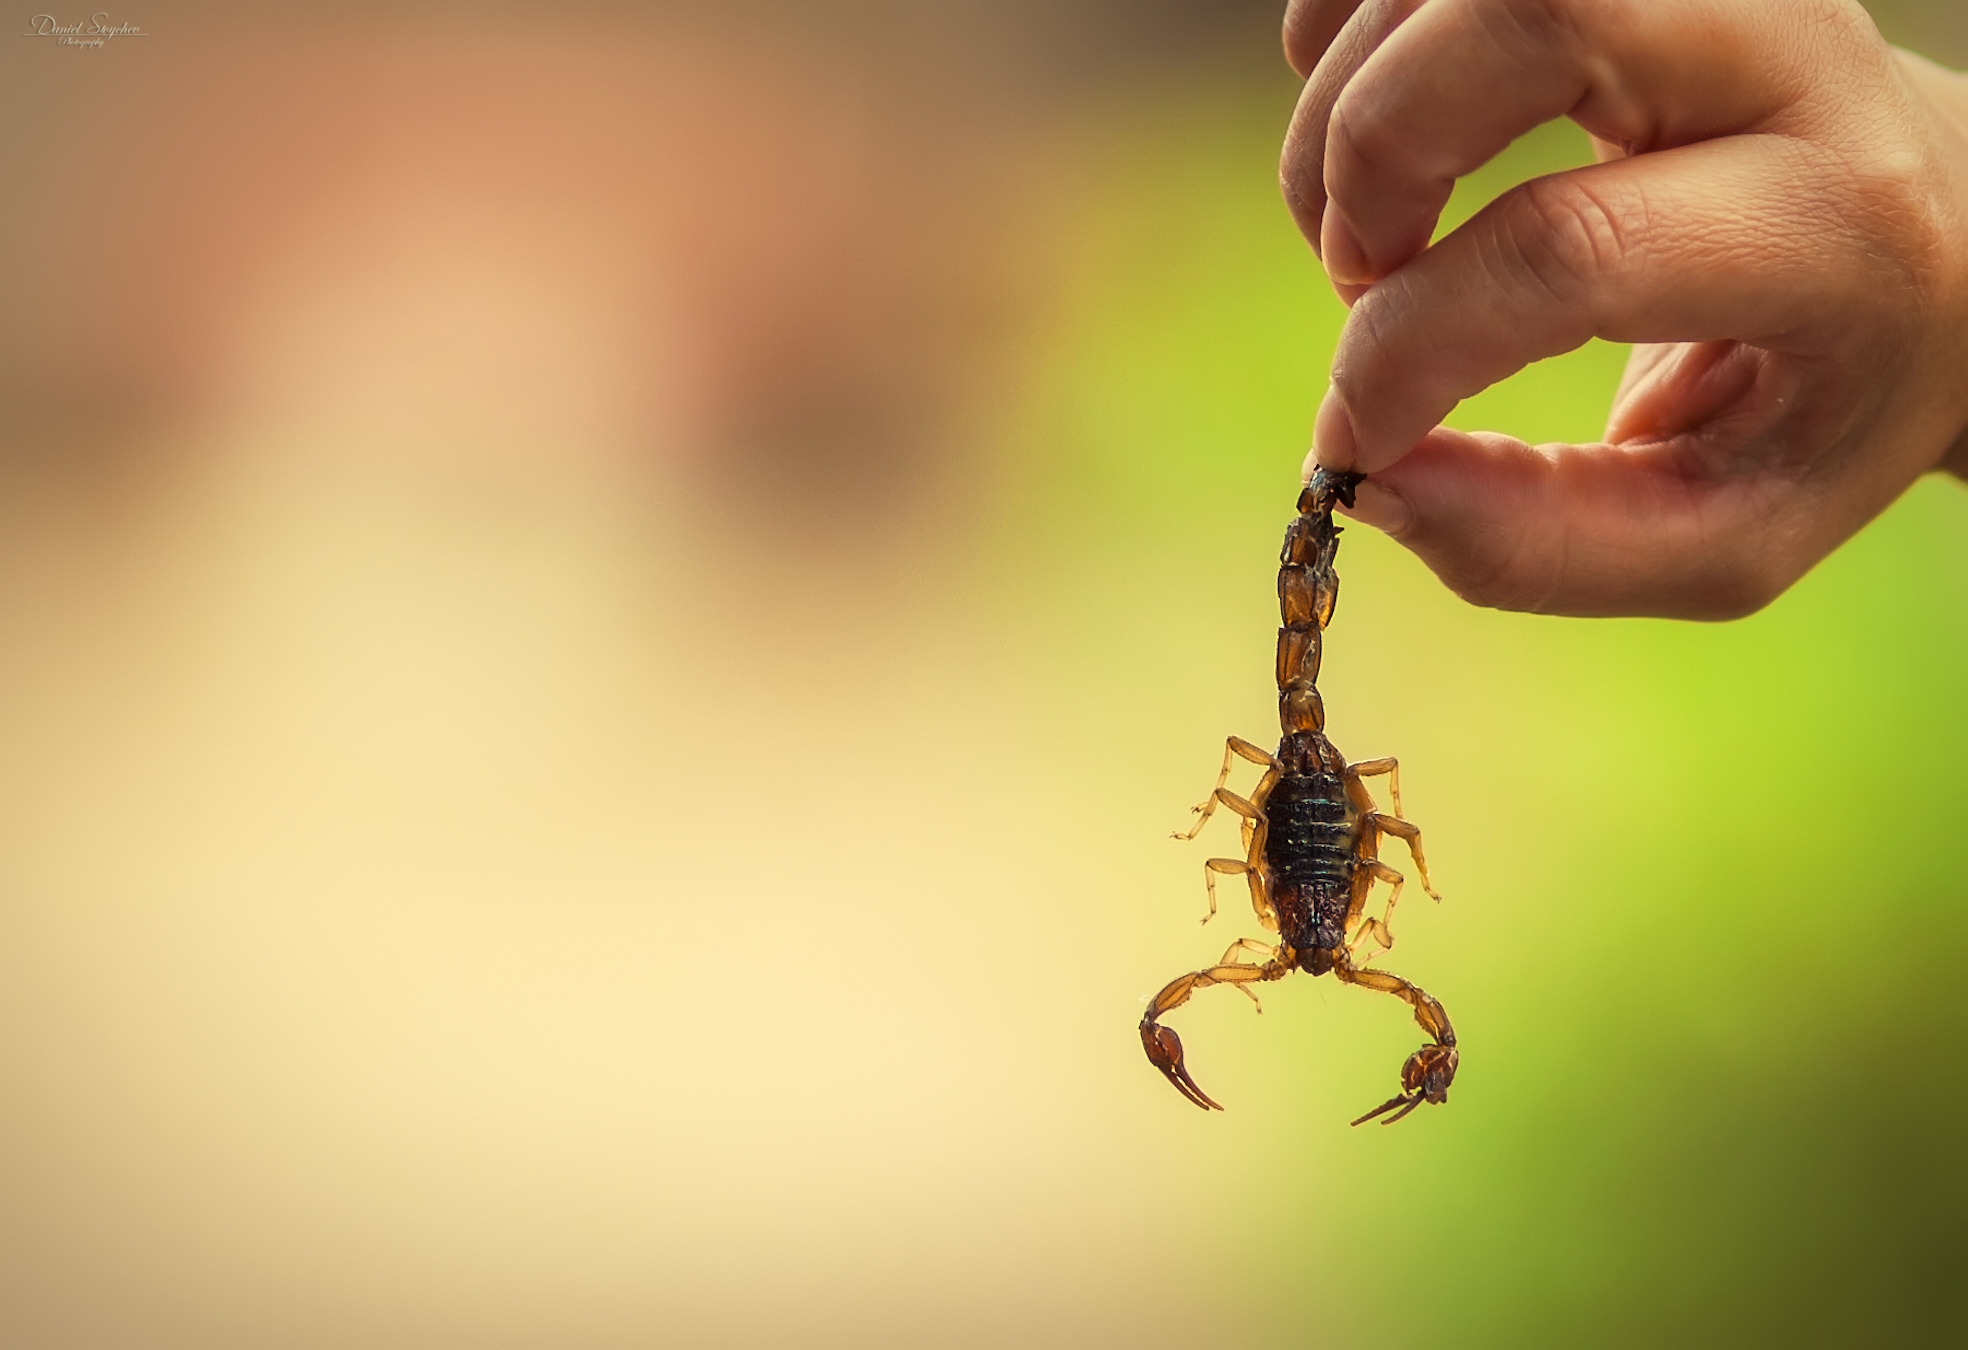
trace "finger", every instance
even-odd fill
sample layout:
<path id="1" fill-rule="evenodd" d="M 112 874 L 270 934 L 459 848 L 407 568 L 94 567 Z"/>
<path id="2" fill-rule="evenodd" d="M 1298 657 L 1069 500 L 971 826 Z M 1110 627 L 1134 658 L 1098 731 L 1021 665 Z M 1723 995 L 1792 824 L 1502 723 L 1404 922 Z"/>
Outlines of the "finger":
<path id="1" fill-rule="evenodd" d="M 1635 348 L 1609 414 L 1605 438 L 1611 444 L 1662 441 L 1720 423 L 1752 397 L 1755 385 L 1767 369 L 1766 353 L 1733 341 L 1641 345 Z"/>
<path id="2" fill-rule="evenodd" d="M 1321 223 L 1327 200 L 1323 169 L 1331 112 L 1347 82 L 1394 29 L 1420 6 L 1421 0 L 1327 0 L 1333 16 L 1342 20 L 1320 45 L 1320 53 L 1302 91 L 1289 126 L 1281 156 L 1280 181 L 1284 197 L 1302 234 L 1316 249 L 1320 247 Z M 1292 44 L 1292 13 L 1287 14 L 1287 51 Z"/>
<path id="3" fill-rule="evenodd" d="M 1674 350 L 1674 344 L 1637 344 L 1631 350 L 1621 380 L 1612 400 L 1613 417 L 1617 418 L 1626 399 L 1637 390 L 1655 378 L 1663 363 Z M 1606 439 L 1614 442 L 1631 438 L 1613 433 L 1609 424 Z"/>
<path id="4" fill-rule="evenodd" d="M 1286 59 L 1302 80 L 1310 75 L 1334 36 L 1359 4 L 1361 0 L 1289 0 L 1283 22 L 1283 41 Z"/>
<path id="5" fill-rule="evenodd" d="M 1505 436 L 1438 429 L 1427 436 L 1407 459 L 1358 486 L 1353 516 L 1387 529 L 1467 601 L 1496 608 L 1585 616 L 1638 615 L 1700 619 L 1736 618 L 1765 606 L 1813 559 L 1791 554 L 1799 532 L 1770 526 L 1798 506 L 1803 487 L 1692 473 L 1669 447 L 1532 446 Z"/>
<path id="6" fill-rule="evenodd" d="M 1794 56 L 1800 45 L 1791 29 L 1814 5 L 1752 6 L 1709 0 L 1638 4 L 1580 4 L 1573 0 L 1432 0 L 1378 42 L 1332 103 L 1321 168 L 1329 204 L 1322 223 L 1322 254 L 1336 281 L 1361 285 L 1382 277 L 1425 247 L 1456 179 L 1487 162 L 1518 136 L 1541 123 L 1569 114 L 1601 141 L 1632 150 L 1660 149 L 1739 131 L 1771 128 L 1799 97 Z"/>
<path id="7" fill-rule="evenodd" d="M 1334 388 L 1320 411 L 1315 432 L 1322 464 L 1371 473 L 1392 464 L 1464 399 L 1539 359 L 1571 350 L 1594 336 L 1620 341 L 1728 340 L 1805 354 L 1826 349 L 1854 323 L 1872 323 L 1888 334 L 1910 322 L 1904 297 L 1921 289 L 1906 259 L 1921 257 L 1919 241 L 1889 238 L 1879 213 L 1854 209 L 1858 186 L 1829 171 L 1822 152 L 1788 137 L 1732 137 L 1550 176 L 1519 186 L 1361 297 L 1348 316 L 1333 363 Z M 1773 248 L 1770 222 L 1783 221 L 1783 245 Z M 1866 222 L 1863 237 L 1847 215 Z"/>

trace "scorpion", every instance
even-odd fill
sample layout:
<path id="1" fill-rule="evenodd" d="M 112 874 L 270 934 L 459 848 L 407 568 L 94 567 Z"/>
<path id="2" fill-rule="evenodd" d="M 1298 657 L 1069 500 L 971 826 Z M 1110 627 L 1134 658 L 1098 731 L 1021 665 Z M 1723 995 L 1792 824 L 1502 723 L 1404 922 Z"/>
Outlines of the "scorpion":
<path id="1" fill-rule="evenodd" d="M 1282 737 L 1275 754 L 1234 735 L 1227 739 L 1222 769 L 1210 794 L 1193 811 L 1199 818 L 1175 839 L 1194 840 L 1219 805 L 1241 818 L 1244 858 L 1210 858 L 1203 865 L 1209 908 L 1204 924 L 1216 915 L 1216 877 L 1243 875 L 1261 925 L 1279 938 L 1274 946 L 1246 938 L 1230 946 L 1218 964 L 1177 977 L 1150 1000 L 1138 1028 L 1148 1059 L 1190 1102 L 1207 1111 L 1224 1109 L 1200 1089 L 1187 1068 L 1179 1036 L 1159 1021 L 1205 987 L 1229 984 L 1262 1008 L 1253 986 L 1301 970 L 1396 996 L 1413 1009 L 1416 1022 L 1433 1041 L 1410 1056 L 1401 1070 L 1401 1092 L 1353 1121 L 1356 1126 L 1380 1116 L 1393 1125 L 1424 1103 L 1443 1104 L 1459 1063 L 1456 1039 L 1443 1005 L 1412 982 L 1365 964 L 1393 943 L 1390 924 L 1405 878 L 1377 856 L 1382 835 L 1403 840 L 1426 893 L 1440 902 L 1430 879 L 1418 827 L 1402 817 L 1398 761 L 1391 757 L 1349 763 L 1326 736 L 1324 707 L 1316 684 L 1324 631 L 1332 618 L 1338 594 L 1336 504 L 1350 506 L 1362 475 L 1318 469 L 1304 486 L 1283 542 L 1277 586 L 1283 625 L 1277 634 L 1276 669 Z M 1263 766 L 1263 775 L 1248 799 L 1226 787 L 1237 759 Z M 1393 814 L 1381 813 L 1364 780 L 1386 776 Z M 1367 901 L 1376 881 L 1392 887 L 1380 918 L 1367 914 Z"/>

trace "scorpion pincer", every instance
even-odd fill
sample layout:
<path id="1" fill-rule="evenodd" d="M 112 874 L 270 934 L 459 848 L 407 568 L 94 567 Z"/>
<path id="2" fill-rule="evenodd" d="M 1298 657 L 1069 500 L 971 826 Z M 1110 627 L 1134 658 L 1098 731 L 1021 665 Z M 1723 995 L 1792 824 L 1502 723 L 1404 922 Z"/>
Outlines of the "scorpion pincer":
<path id="1" fill-rule="evenodd" d="M 1216 912 L 1216 877 L 1244 875 L 1258 919 L 1278 939 L 1274 946 L 1244 938 L 1231 946 L 1218 964 L 1175 978 L 1150 1000 L 1138 1028 L 1148 1058 L 1189 1101 L 1204 1109 L 1222 1109 L 1191 1078 L 1177 1034 L 1159 1021 L 1204 987 L 1230 984 L 1257 1002 L 1254 986 L 1300 970 L 1393 995 L 1412 1007 L 1417 1024 L 1432 1039 L 1402 1066 L 1401 1092 L 1351 1123 L 1399 1121 L 1423 1103 L 1444 1103 L 1458 1064 L 1456 1039 L 1446 1011 L 1435 998 L 1406 980 L 1364 964 L 1394 941 L 1389 926 L 1405 878 L 1377 857 L 1380 839 L 1391 835 L 1404 841 L 1427 894 L 1439 901 L 1429 877 L 1418 828 L 1403 818 L 1396 758 L 1348 763 L 1324 733 L 1324 709 L 1316 684 L 1324 630 L 1332 619 L 1337 597 L 1335 504 L 1351 505 L 1361 475 L 1318 470 L 1305 486 L 1283 543 L 1278 588 L 1283 626 L 1278 633 L 1276 668 L 1282 737 L 1275 754 L 1239 737 L 1230 736 L 1216 786 L 1195 810 L 1200 818 L 1177 839 L 1194 839 L 1220 804 L 1242 818 L 1243 859 L 1211 858 L 1204 865 L 1210 919 Z M 1225 787 L 1238 758 L 1263 767 L 1263 775 L 1248 799 Z M 1380 813 L 1364 780 L 1386 776 L 1394 812 Z M 1365 913 L 1376 881 L 1391 886 L 1380 918 Z"/>

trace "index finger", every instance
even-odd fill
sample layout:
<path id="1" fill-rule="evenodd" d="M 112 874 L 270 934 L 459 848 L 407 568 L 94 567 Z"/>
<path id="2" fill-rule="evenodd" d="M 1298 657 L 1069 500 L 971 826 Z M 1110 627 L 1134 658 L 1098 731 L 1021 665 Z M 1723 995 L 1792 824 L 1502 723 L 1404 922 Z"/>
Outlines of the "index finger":
<path id="1" fill-rule="evenodd" d="M 1848 190 L 1816 148 L 1783 136 L 1726 138 L 1541 178 L 1514 189 L 1360 298 L 1347 319 L 1333 362 L 1333 385 L 1314 427 L 1320 461 L 1330 468 L 1374 473 L 1396 462 L 1461 400 L 1541 358 L 1569 351 L 1594 335 L 1618 341 L 1729 340 L 1802 355 L 1826 350 L 1856 321 L 1893 333 L 1911 320 L 1905 297 L 1917 284 L 1899 247 L 1841 213 Z M 1769 221 L 1789 221 L 1792 234 L 1783 248 L 1770 248 Z M 1763 405 L 1774 409 L 1814 391 L 1790 390 Z"/>

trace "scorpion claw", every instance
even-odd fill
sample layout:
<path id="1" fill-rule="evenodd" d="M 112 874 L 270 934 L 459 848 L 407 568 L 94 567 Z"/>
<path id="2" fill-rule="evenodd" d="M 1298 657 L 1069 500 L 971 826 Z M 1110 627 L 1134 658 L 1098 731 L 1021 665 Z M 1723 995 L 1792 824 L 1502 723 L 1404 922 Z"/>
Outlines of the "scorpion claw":
<path id="1" fill-rule="evenodd" d="M 1458 1055 L 1454 1045 L 1429 1045 L 1419 1050 L 1405 1062 L 1402 1072 L 1403 1092 L 1351 1122 L 1354 1127 L 1392 1111 L 1383 1124 L 1394 1124 L 1424 1103 L 1439 1104 L 1446 1102 L 1447 1093 L 1458 1066 Z"/>
<path id="2" fill-rule="evenodd" d="M 1398 1107 L 1399 1111 L 1382 1122 L 1384 1124 L 1391 1124 L 1401 1119 L 1426 1099 L 1419 1095 L 1410 1096 L 1404 1093 L 1396 1096 L 1352 1121 L 1350 1125 L 1357 1126 L 1393 1110 Z"/>
<path id="3" fill-rule="evenodd" d="M 1179 1038 L 1172 1029 L 1155 1024 L 1151 1018 L 1144 1018 L 1140 1027 L 1141 1039 L 1150 1062 L 1192 1103 L 1205 1110 L 1220 1110 L 1224 1109 L 1200 1089 L 1184 1066 L 1183 1051 Z"/>

